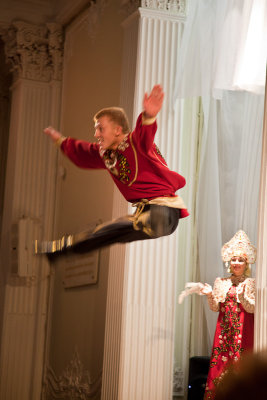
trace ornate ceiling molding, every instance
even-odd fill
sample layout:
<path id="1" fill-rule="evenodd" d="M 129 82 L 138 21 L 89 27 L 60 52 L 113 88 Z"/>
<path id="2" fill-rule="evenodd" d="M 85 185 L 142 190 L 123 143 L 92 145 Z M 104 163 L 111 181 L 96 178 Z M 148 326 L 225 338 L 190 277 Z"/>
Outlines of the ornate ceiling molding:
<path id="1" fill-rule="evenodd" d="M 141 0 L 141 7 L 143 8 L 147 8 L 155 10 L 164 11 L 175 14 L 181 15 L 185 15 L 186 7 L 186 0 Z"/>
<path id="2" fill-rule="evenodd" d="M 6 60 L 9 65 L 15 79 L 21 78 L 48 82 L 53 79 L 57 80 L 61 80 L 62 70 L 63 35 L 61 26 L 53 23 L 38 26 L 21 21 L 15 21 L 7 28 L 1 30 L 0 34 L 5 44 L 5 50 Z"/>
<path id="3" fill-rule="evenodd" d="M 110 0 L 98 0 L 95 2 L 91 2 L 90 6 L 85 11 L 75 18 L 66 31 L 65 40 L 65 59 L 67 60 L 72 57 L 73 53 L 73 35 L 78 32 L 83 31 L 90 38 L 91 42 L 94 42 L 97 35 L 99 25 L 101 16 L 103 12 L 107 6 Z"/>
<path id="4" fill-rule="evenodd" d="M 104 10 L 108 4 L 109 0 L 97 0 L 96 3 L 92 2 L 87 14 L 87 19 L 86 21 L 88 33 L 91 40 L 95 40 L 97 30 L 97 26 L 99 23 L 100 17 Z"/>
<path id="5" fill-rule="evenodd" d="M 121 7 L 120 9 L 121 13 L 127 17 L 135 12 L 140 6 L 141 1 L 139 0 L 121 0 Z"/>
<path id="6" fill-rule="evenodd" d="M 173 14 L 181 16 L 185 16 L 186 12 L 186 0 L 121 0 L 121 9 L 122 13 L 128 16 L 137 10 L 139 7 L 152 10 L 164 11 Z"/>

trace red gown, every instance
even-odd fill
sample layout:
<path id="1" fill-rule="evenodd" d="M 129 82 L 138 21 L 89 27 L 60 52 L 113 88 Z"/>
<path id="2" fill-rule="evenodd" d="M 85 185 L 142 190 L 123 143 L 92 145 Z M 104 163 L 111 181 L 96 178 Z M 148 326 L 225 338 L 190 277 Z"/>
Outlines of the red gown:
<path id="1" fill-rule="evenodd" d="M 214 399 L 216 386 L 230 364 L 238 360 L 243 352 L 253 348 L 254 320 L 255 290 L 255 280 L 250 278 L 243 278 L 243 282 L 237 282 L 233 283 L 230 278 L 217 278 L 215 282 L 212 294 L 208 299 L 210 307 L 213 311 L 219 311 L 214 340 L 208 376 L 206 386 L 204 398 L 206 400 Z M 245 289 L 243 293 L 243 285 L 245 285 Z"/>

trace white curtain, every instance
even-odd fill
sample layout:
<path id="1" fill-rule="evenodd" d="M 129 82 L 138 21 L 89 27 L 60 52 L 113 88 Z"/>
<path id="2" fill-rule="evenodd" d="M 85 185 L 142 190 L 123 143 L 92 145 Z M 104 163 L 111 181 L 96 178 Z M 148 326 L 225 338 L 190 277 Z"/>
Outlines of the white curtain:
<path id="1" fill-rule="evenodd" d="M 267 2 L 263 0 L 191 0 L 188 5 L 188 16 L 181 45 L 179 64 L 174 89 L 174 99 L 201 96 L 204 118 L 203 135 L 201 145 L 199 175 L 197 193 L 197 224 L 200 277 L 201 281 L 213 284 L 216 277 L 225 275 L 220 253 L 222 245 L 231 238 L 238 229 L 244 229 L 256 245 L 258 199 L 265 83 L 267 40 L 266 30 L 267 22 Z M 211 349 L 217 315 L 209 310 L 205 299 L 199 298 L 203 303 L 208 327 L 207 348 Z"/>
<path id="2" fill-rule="evenodd" d="M 181 45 L 181 49 L 173 97 L 178 98 L 211 95 L 216 98 L 221 98 L 223 90 L 247 90 L 254 93 L 264 94 L 266 68 L 267 50 L 267 0 L 188 0 L 188 13 Z"/>

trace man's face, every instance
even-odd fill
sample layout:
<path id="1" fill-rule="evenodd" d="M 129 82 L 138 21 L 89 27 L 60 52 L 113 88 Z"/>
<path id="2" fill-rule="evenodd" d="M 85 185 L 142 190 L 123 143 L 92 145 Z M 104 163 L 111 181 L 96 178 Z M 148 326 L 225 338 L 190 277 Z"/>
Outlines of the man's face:
<path id="1" fill-rule="evenodd" d="M 101 149 L 104 150 L 111 149 L 115 150 L 120 142 L 120 137 L 121 127 L 117 125 L 112 121 L 110 119 L 108 116 L 102 116 L 96 121 L 95 126 L 95 138 L 97 139 Z"/>

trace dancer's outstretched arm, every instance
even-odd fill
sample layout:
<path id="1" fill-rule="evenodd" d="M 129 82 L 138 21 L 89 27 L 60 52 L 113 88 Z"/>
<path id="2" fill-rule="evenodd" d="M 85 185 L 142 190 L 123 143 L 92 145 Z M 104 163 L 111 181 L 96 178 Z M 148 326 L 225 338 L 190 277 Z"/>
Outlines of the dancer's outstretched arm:
<path id="1" fill-rule="evenodd" d="M 164 93 L 162 88 L 161 85 L 155 85 L 152 90 L 150 94 L 145 93 L 143 103 L 144 116 L 147 118 L 152 118 L 156 117 L 156 116 L 161 109 L 162 107 L 164 97 Z"/>
<path id="2" fill-rule="evenodd" d="M 50 137 L 53 142 L 57 143 L 63 136 L 62 134 L 52 127 L 50 126 L 44 129 L 44 133 L 49 137 Z"/>

